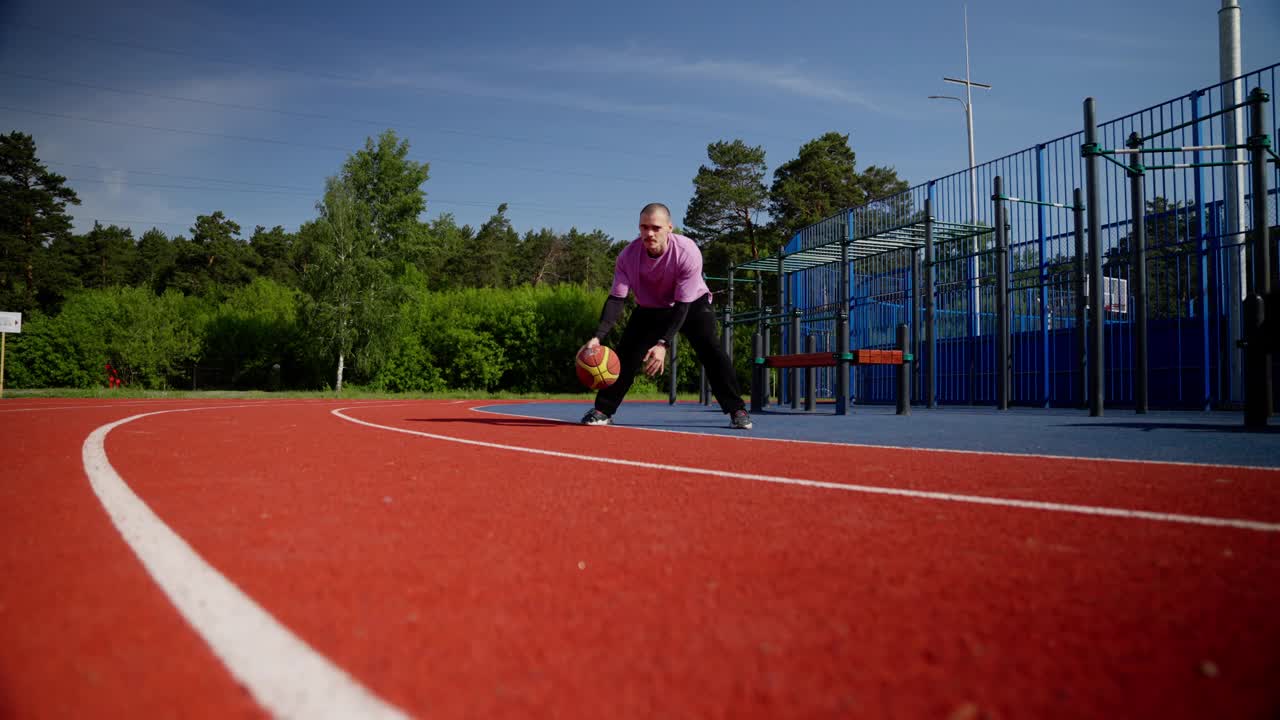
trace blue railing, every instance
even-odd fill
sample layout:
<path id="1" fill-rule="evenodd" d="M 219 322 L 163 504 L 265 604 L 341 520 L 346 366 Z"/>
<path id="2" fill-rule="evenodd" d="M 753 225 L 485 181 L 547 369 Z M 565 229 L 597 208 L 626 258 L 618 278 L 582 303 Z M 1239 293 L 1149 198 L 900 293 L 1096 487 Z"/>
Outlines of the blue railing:
<path id="1" fill-rule="evenodd" d="M 1232 226 L 1248 228 L 1254 194 L 1248 170 L 1240 165 L 1145 171 L 1150 369 L 1151 406 L 1207 408 L 1239 402 L 1239 294 L 1247 247 Z M 1076 362 L 1076 325 L 1074 221 L 1071 209 L 1013 202 L 1005 204 L 1009 235 L 1010 304 L 1013 366 L 1012 403 L 1036 406 L 1074 406 L 1082 404 L 1084 379 Z M 825 219 L 796 233 L 784 251 L 789 254 L 842 239 L 847 240 L 922 220 L 927 197 L 935 221 L 991 227 L 994 215 L 993 180 L 1001 176 L 1005 196 L 1071 206 L 1075 189 L 1084 187 L 1083 130 L 976 166 L 976 218 L 970 215 L 969 170 L 962 170 Z M 940 403 L 995 403 L 995 262 L 991 233 L 937 244 L 935 271 L 936 388 Z M 1103 149 L 1123 148 L 1130 133 L 1144 135 L 1185 124 L 1148 145 L 1166 147 L 1244 144 L 1249 132 L 1247 110 L 1194 122 L 1244 99 L 1254 87 L 1270 93 L 1265 122 L 1275 148 L 1279 115 L 1276 64 L 1100 124 L 1098 139 Z M 1133 226 L 1128 179 L 1123 169 L 1104 161 L 1099 177 L 1101 241 L 1107 287 L 1115 291 L 1104 325 L 1106 349 L 1105 398 L 1108 404 L 1133 403 L 1133 322 L 1128 243 Z M 851 261 L 848 307 L 852 348 L 892 347 L 897 323 L 910 323 L 922 342 L 910 250 Z M 839 262 L 791 274 L 787 284 L 788 301 L 807 317 L 803 331 L 817 335 L 820 349 L 834 348 L 834 323 L 825 318 L 841 308 Z M 851 385 L 857 401 L 891 401 L 895 391 L 891 373 L 883 368 L 859 369 Z M 1248 157 L 1243 150 L 1207 150 L 1145 157 L 1145 165 L 1219 162 Z M 1280 224 L 1275 188 L 1280 187 L 1280 164 L 1269 163 L 1269 224 Z M 1241 124 L 1234 134 L 1230 123 L 1238 115 Z M 1237 186 L 1244 203 L 1232 202 Z M 1272 234 L 1273 258 L 1279 238 Z"/>

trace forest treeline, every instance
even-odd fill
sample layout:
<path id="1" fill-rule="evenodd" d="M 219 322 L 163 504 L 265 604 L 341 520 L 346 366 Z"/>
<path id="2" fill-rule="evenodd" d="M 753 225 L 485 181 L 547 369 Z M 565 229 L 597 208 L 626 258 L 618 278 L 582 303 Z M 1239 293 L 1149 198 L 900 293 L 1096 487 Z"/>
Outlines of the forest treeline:
<path id="1" fill-rule="evenodd" d="M 32 136 L 16 131 L 0 137 L 0 311 L 23 312 L 23 333 L 10 336 L 6 386 L 15 387 L 89 387 L 106 385 L 108 364 L 132 388 L 340 389 L 344 381 L 386 391 L 503 390 L 518 392 L 564 392 L 578 389 L 568 357 L 592 333 L 611 280 L 615 255 L 631 238 L 613 238 L 599 230 L 516 230 L 501 204 L 481 227 L 460 225 L 447 213 L 426 221 L 429 164 L 409 160 L 409 143 L 390 130 L 368 140 L 327 180 L 314 217 L 295 229 L 258 226 L 248 232 L 218 209 L 195 218 L 187 233 L 171 236 L 153 227 L 136 238 L 131 228 L 98 225 L 76 234 L 68 208 L 80 202 L 73 187 L 41 162 Z M 723 274 L 730 265 L 773 252 L 795 230 L 839 211 L 907 188 L 892 169 L 873 167 L 858 172 L 847 135 L 829 133 L 802 146 L 797 157 L 777 167 L 767 187 L 764 149 L 736 140 L 711 143 L 684 217 L 672 220 L 703 248 L 707 274 Z M 693 388 L 697 368 L 686 362 L 680 384 Z"/>

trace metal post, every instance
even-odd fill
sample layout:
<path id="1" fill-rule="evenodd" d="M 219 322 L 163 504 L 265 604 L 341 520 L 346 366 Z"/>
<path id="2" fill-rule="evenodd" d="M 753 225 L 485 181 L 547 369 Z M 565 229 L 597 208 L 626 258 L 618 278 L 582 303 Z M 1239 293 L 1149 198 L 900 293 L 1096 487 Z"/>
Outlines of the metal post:
<path id="1" fill-rule="evenodd" d="M 1098 176 L 1100 160 L 1097 154 L 1085 154 L 1086 210 L 1088 231 L 1090 320 L 1089 345 L 1089 398 L 1090 416 L 1099 417 L 1104 415 L 1105 368 L 1103 320 L 1102 283 L 1101 222 Z M 1097 149 L 1097 136 L 1095 100 L 1091 97 L 1084 100 L 1084 142 L 1087 147 Z"/>
<path id="2" fill-rule="evenodd" d="M 996 176 L 993 183 L 994 191 L 993 195 L 996 251 L 996 287 L 995 291 L 996 319 L 995 365 L 994 369 L 996 390 L 996 400 L 998 409 L 1005 410 L 1009 408 L 1009 354 L 1008 282 L 1008 251 L 1007 226 L 1005 220 L 1005 208 L 1002 198 L 1002 177 Z"/>
<path id="3" fill-rule="evenodd" d="M 1196 264 L 1198 271 L 1198 300 L 1200 325 L 1201 355 L 1200 391 L 1201 395 L 1201 410 L 1208 411 L 1212 408 L 1212 385 L 1211 374 L 1209 253 L 1206 240 L 1206 207 L 1204 192 L 1207 170 L 1203 167 L 1196 167 L 1193 174 L 1194 209 L 1196 221 Z M 1203 91 L 1197 90 L 1190 95 L 1193 124 L 1191 128 L 1193 145 L 1198 147 L 1203 144 L 1201 124 L 1199 120 Z M 1201 152 L 1196 150 L 1193 154 L 1193 162 L 1197 164 L 1202 162 Z"/>
<path id="4" fill-rule="evenodd" d="M 1249 94 L 1250 110 L 1250 165 L 1252 185 L 1252 253 L 1247 254 L 1253 263 L 1249 273 L 1250 289 L 1244 310 L 1246 319 L 1244 396 L 1245 400 L 1245 423 L 1247 427 L 1257 428 L 1266 426 L 1273 411 L 1273 380 L 1268 344 L 1275 339 L 1263 337 L 1266 306 L 1272 291 L 1270 279 L 1271 269 L 1268 217 L 1268 184 L 1265 149 L 1268 143 L 1265 109 L 1269 96 L 1260 88 L 1256 88 Z M 1277 319 L 1272 317 L 1271 324 L 1275 324 Z"/>
<path id="5" fill-rule="evenodd" d="M 676 401 L 677 391 L 678 344 L 679 340 L 678 336 L 673 338 L 670 349 L 669 377 L 668 396 L 669 405 L 674 405 Z"/>
<path id="6" fill-rule="evenodd" d="M 784 271 L 784 256 L 785 246 L 779 248 L 777 261 L 778 285 L 779 315 L 785 315 L 789 306 L 786 294 L 786 281 Z M 779 405 L 785 402 L 785 394 L 793 387 L 786 382 L 786 378 L 796 375 L 794 369 L 783 369 L 779 371 L 778 384 L 778 399 Z M 798 347 L 798 340 L 793 339 L 788 343 L 782 330 L 782 322 L 779 318 L 779 346 L 780 354 L 787 352 L 787 346 Z M 792 407 L 796 407 L 793 398 Z M 790 304 L 794 306 L 794 298 Z"/>
<path id="7" fill-rule="evenodd" d="M 764 355 L 763 336 L 758 332 L 753 335 L 753 355 L 751 370 L 751 412 L 759 412 L 763 410 L 762 384 L 761 378 L 766 369 L 763 363 Z"/>
<path id="8" fill-rule="evenodd" d="M 801 313 L 800 309 L 794 309 L 792 314 L 791 333 L 791 352 L 799 355 L 801 347 Z M 793 368 L 788 370 L 791 380 L 789 390 L 791 395 L 790 404 L 792 409 L 798 409 L 801 390 L 801 375 L 798 369 Z"/>
<path id="9" fill-rule="evenodd" d="M 804 372 L 805 384 L 805 410 L 811 412 L 815 410 L 816 404 L 816 367 L 807 367 Z M 810 333 L 805 340 L 806 353 L 812 353 L 816 352 L 817 338 Z"/>
<path id="10" fill-rule="evenodd" d="M 1036 208 L 1037 216 L 1039 297 L 1040 323 L 1040 346 L 1041 407 L 1046 408 L 1050 407 L 1051 391 L 1050 367 L 1051 363 L 1050 334 L 1048 306 L 1048 249 L 1046 245 L 1047 207 L 1039 204 Z M 1037 201 L 1045 202 L 1044 144 L 1036 145 L 1036 165 Z"/>
<path id="11" fill-rule="evenodd" d="M 841 415 L 847 414 L 850 393 L 849 362 L 847 358 L 850 340 L 849 316 L 849 246 L 851 239 L 852 227 L 847 230 L 847 237 L 841 244 L 840 283 L 840 294 L 839 311 L 837 315 L 837 352 L 841 353 L 841 358 L 837 363 L 837 396 L 836 400 L 837 408 L 836 414 Z"/>
<path id="12" fill-rule="evenodd" d="M 935 260 L 933 228 L 932 198 L 925 198 L 925 236 L 924 329 L 925 333 L 924 348 L 925 357 L 924 368 L 924 394 L 926 406 L 931 409 L 937 408 L 936 387 L 936 360 L 934 296 Z"/>
<path id="13" fill-rule="evenodd" d="M 908 359 L 910 351 L 908 326 L 900 323 L 897 327 L 897 339 L 898 349 L 903 353 L 903 364 L 896 367 L 897 379 L 897 403 L 896 414 L 901 415 L 910 415 L 910 410 L 911 368 L 914 363 Z"/>
<path id="14" fill-rule="evenodd" d="M 1078 393 L 1079 407 L 1089 407 L 1088 382 L 1088 366 L 1086 341 L 1088 296 L 1084 218 L 1085 211 L 1081 189 L 1077 187 L 1073 191 L 1074 246 L 1075 252 L 1074 266 L 1075 275 L 1071 290 L 1075 301 L 1075 327 L 1076 371 L 1078 375 L 1080 386 Z"/>
<path id="15" fill-rule="evenodd" d="M 836 366 L 836 415 L 848 415 L 849 393 L 849 372 L 850 366 L 848 358 L 849 352 L 849 335 L 848 314 L 846 309 L 842 309 L 837 316 L 837 352 L 839 356 Z"/>
<path id="16" fill-rule="evenodd" d="M 911 333 L 910 342 L 911 353 L 916 356 L 919 352 L 920 329 L 921 283 L 921 259 L 919 250 L 911 250 L 912 262 L 911 271 L 911 286 L 909 320 Z M 919 400 L 917 370 L 919 363 L 911 364 L 912 372 L 912 400 Z"/>
<path id="17" fill-rule="evenodd" d="M 763 329 L 762 334 L 764 346 L 764 354 L 767 355 L 772 352 L 772 332 L 771 324 L 772 320 L 766 318 L 763 322 Z M 764 402 L 769 405 L 772 393 L 772 379 L 771 372 L 766 368 L 765 372 L 762 379 L 762 387 Z M 773 308 L 766 306 L 764 315 L 773 315 Z"/>
<path id="18" fill-rule="evenodd" d="M 1132 257 L 1130 279 L 1134 302 L 1134 324 L 1133 329 L 1135 356 L 1133 372 L 1135 377 L 1135 413 L 1144 414 L 1148 411 L 1148 356 L 1147 317 L 1145 201 L 1141 155 L 1135 154 L 1130 157 L 1129 173 L 1131 189 L 1132 239 Z M 1140 148 L 1142 143 L 1140 136 L 1135 132 L 1130 135 L 1126 145 L 1131 148 Z"/>
<path id="19" fill-rule="evenodd" d="M 710 396 L 709 391 L 705 365 L 700 364 L 699 391 L 699 402 L 704 406 L 709 405 L 709 400 Z"/>
<path id="20" fill-rule="evenodd" d="M 724 350 L 730 361 L 730 366 L 733 366 L 734 349 L 732 335 L 732 319 L 734 307 L 734 270 L 731 266 L 728 272 L 728 301 L 724 313 L 724 323 L 722 327 L 722 341 L 724 345 Z"/>
<path id="21" fill-rule="evenodd" d="M 1233 340 L 1243 337 L 1241 311 L 1247 283 L 1245 226 L 1247 222 L 1245 206 L 1245 169 L 1241 164 L 1222 167 L 1222 192 L 1225 226 L 1219 228 L 1220 235 L 1218 257 L 1226 295 L 1227 336 Z M 1241 47 L 1241 10 L 1237 0 L 1222 0 L 1218 14 L 1219 28 L 1219 75 L 1222 107 L 1232 107 L 1244 99 Z M 1244 400 L 1241 382 L 1244 372 L 1239 354 L 1232 347 L 1226 354 L 1228 370 L 1226 377 L 1227 392 L 1224 399 L 1232 404 Z M 1244 135 L 1245 112 L 1237 107 L 1221 119 L 1224 145 L 1239 145 Z M 1238 147 L 1223 150 L 1221 160 L 1234 162 L 1243 160 L 1244 153 Z"/>

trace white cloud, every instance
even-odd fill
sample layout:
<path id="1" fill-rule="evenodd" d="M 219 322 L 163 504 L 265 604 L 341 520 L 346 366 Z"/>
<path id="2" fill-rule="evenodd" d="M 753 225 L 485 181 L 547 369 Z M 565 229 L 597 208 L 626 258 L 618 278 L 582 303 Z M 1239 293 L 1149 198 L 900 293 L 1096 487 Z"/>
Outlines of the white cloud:
<path id="1" fill-rule="evenodd" d="M 755 90 L 762 88 L 804 98 L 855 106 L 879 112 L 886 111 L 880 105 L 840 81 L 808 68 L 802 63 L 768 64 L 748 61 L 709 59 L 685 59 L 671 53 L 643 54 L 628 50 L 621 51 L 580 48 L 549 61 L 543 60 L 538 64 L 541 69 L 559 72 L 598 73 L 618 75 L 662 76 L 672 79 L 690 78 L 715 83 L 725 83 Z"/>

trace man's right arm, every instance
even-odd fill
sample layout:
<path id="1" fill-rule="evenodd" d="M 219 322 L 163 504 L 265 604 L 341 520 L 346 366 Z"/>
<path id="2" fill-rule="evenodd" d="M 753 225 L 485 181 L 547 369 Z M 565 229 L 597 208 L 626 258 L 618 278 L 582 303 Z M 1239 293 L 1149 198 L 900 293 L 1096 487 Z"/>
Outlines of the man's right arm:
<path id="1" fill-rule="evenodd" d="M 600 321 L 593 337 L 598 340 L 603 340 L 613 328 L 621 317 L 625 304 L 625 299 L 611 294 L 606 301 L 602 310 Z"/>

